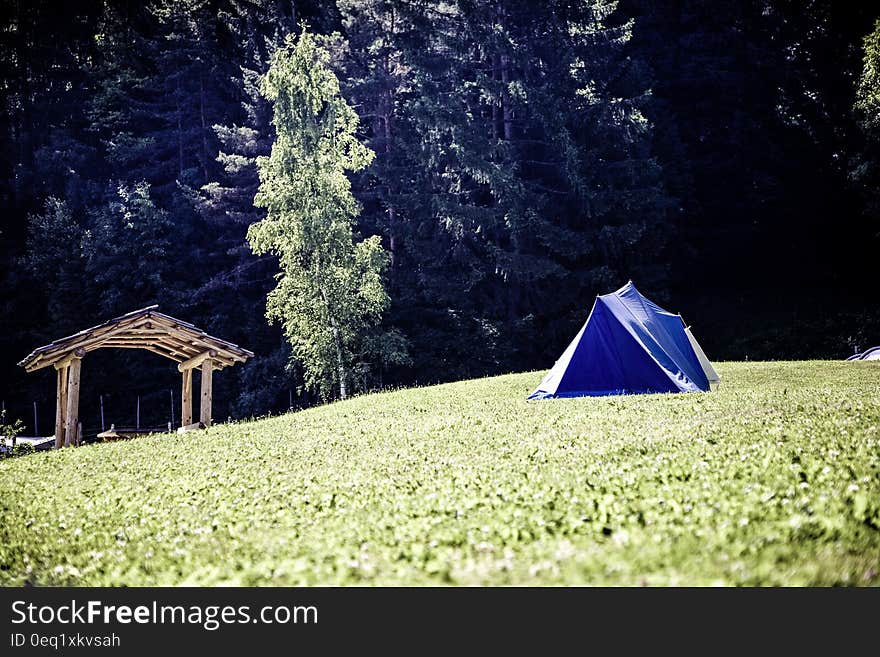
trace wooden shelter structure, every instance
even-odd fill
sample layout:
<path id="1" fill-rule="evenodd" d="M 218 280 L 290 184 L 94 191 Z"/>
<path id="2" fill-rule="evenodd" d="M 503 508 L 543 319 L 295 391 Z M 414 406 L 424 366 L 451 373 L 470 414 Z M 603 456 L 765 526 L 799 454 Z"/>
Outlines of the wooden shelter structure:
<path id="1" fill-rule="evenodd" d="M 30 372 L 53 366 L 57 373 L 57 385 L 55 435 L 55 447 L 74 446 L 80 443 L 78 407 L 82 360 L 86 354 L 100 348 L 144 349 L 177 362 L 182 378 L 181 427 L 188 428 L 207 427 L 211 425 L 212 383 L 213 371 L 245 361 L 254 354 L 248 350 L 226 341 L 209 335 L 193 325 L 157 311 L 157 304 L 126 314 L 36 349 L 18 364 Z M 201 368 L 201 394 L 200 423 L 192 422 L 192 381 L 194 368 Z"/>

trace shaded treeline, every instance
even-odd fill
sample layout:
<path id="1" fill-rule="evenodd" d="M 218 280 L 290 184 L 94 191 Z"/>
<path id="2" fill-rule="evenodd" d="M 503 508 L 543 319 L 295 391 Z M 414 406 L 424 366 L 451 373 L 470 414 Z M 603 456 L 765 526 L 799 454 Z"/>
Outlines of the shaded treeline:
<path id="1" fill-rule="evenodd" d="M 633 279 L 644 293 L 685 314 L 711 358 L 839 357 L 880 338 L 872 254 L 878 247 L 876 84 L 863 48 L 879 12 L 859 3 L 657 1 L 405 1 L 155 0 L 148 2 L 2 0 L 0 41 L 0 197 L 1 201 L 0 394 L 12 414 L 31 422 L 31 402 L 40 402 L 41 434 L 51 431 L 55 379 L 43 373 L 26 376 L 15 363 L 36 346 L 149 303 L 258 353 L 251 362 L 217 377 L 214 406 L 217 419 L 271 412 L 315 401 L 278 328 L 265 322 L 266 297 L 279 265 L 271 256 L 254 256 L 244 239 L 248 227 L 266 214 L 252 203 L 259 184 L 255 157 L 268 155 L 274 138 L 271 107 L 257 90 L 273 50 L 304 23 L 330 52 L 343 95 L 360 115 L 363 142 L 376 153 L 372 165 L 352 176 L 361 236 L 379 235 L 388 254 L 383 340 L 351 364 L 353 390 L 422 383 L 549 366 L 585 318 L 593 297 Z M 108 352 L 89 355 L 83 365 L 83 417 L 95 427 L 100 393 L 118 423 L 131 424 L 139 393 L 144 423 L 166 423 L 179 382 L 172 364 L 146 353 Z"/>

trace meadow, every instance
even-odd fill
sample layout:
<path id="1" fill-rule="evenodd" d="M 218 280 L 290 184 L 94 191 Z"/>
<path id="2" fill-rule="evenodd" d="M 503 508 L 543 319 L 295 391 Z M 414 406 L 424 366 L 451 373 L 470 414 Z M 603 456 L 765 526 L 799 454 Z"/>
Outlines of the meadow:
<path id="1" fill-rule="evenodd" d="M 880 363 L 809 362 L 718 363 L 723 382 L 718 392 L 525 401 L 543 374 L 526 373 L 369 395 L 272 418 L 214 426 L 208 431 L 166 435 L 36 454 L 0 462 L 0 585 L 880 585 Z"/>

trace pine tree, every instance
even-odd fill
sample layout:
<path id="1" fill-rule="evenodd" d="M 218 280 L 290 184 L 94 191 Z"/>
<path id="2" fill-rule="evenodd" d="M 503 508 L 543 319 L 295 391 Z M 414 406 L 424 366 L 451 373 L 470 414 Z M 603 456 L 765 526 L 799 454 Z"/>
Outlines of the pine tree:
<path id="1" fill-rule="evenodd" d="M 268 295 L 267 316 L 282 323 L 296 360 L 303 365 L 306 383 L 327 398 L 335 388 L 343 399 L 349 390 L 354 357 L 366 332 L 377 323 L 387 302 L 381 274 L 388 260 L 377 236 L 356 242 L 353 225 L 360 208 L 351 191 L 346 171 L 358 171 L 369 165 L 374 154 L 357 140 L 358 116 L 339 94 L 339 82 L 329 67 L 329 55 L 304 28 L 296 40 L 289 36 L 284 47 L 276 52 L 260 90 L 274 105 L 273 122 L 277 136 L 269 158 L 259 158 L 260 187 L 254 203 L 267 209 L 267 218 L 249 227 L 248 239 L 256 254 L 271 252 L 278 256 L 281 270 L 276 288 Z"/>
<path id="2" fill-rule="evenodd" d="M 102 316 L 114 316 L 155 303 L 168 302 L 179 288 L 168 272 L 174 266 L 175 258 L 173 223 L 168 213 L 157 207 L 150 195 L 150 187 L 145 181 L 131 186 L 119 182 L 116 191 L 116 199 L 94 212 L 83 240 L 83 248 L 86 261 L 86 274 L 94 283 L 93 291 L 97 293 L 97 304 Z"/>
<path id="3" fill-rule="evenodd" d="M 641 110 L 647 99 L 647 80 L 625 51 L 630 26 L 614 12 L 614 4 L 558 1 L 545 3 L 481 1 L 445 4 L 442 11 L 420 4 L 375 0 L 367 2 L 339 2 L 346 42 L 334 46 L 346 93 L 359 110 L 377 161 L 355 181 L 355 191 L 366 207 L 362 223 L 381 230 L 393 255 L 390 320 L 401 327 L 414 344 L 418 370 L 455 377 L 471 376 L 516 366 L 541 364 L 581 317 L 583 298 L 633 276 L 663 284 L 659 238 L 667 221 L 668 201 L 650 150 L 650 126 Z M 632 258 L 632 253 L 649 241 L 652 257 Z M 532 337 L 555 329 L 560 335 L 538 341 Z M 554 294 L 562 286 L 569 294 Z"/>
<path id="4" fill-rule="evenodd" d="M 66 334 L 77 329 L 73 323 L 83 305 L 81 290 L 86 276 L 82 243 L 84 232 L 64 200 L 50 196 L 45 202 L 43 211 L 30 216 L 28 229 L 27 250 L 24 259 L 25 268 L 34 279 L 39 281 L 46 296 L 46 312 L 47 318 L 46 335 Z"/>

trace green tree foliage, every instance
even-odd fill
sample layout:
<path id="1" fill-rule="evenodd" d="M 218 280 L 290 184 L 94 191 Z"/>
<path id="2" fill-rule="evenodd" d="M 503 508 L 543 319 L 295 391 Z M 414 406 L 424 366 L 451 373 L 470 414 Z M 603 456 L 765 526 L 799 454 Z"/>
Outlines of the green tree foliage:
<path id="1" fill-rule="evenodd" d="M 24 430 L 24 424 L 19 418 L 10 423 L 7 419 L 7 412 L 5 408 L 0 411 L 0 449 L 2 449 L 2 456 L 7 457 L 16 456 L 22 453 L 27 453 L 27 450 L 22 450 L 20 445 L 17 445 L 17 438 Z"/>
<path id="2" fill-rule="evenodd" d="M 875 24 L 873 31 L 864 38 L 864 64 L 859 83 L 857 94 L 856 108 L 861 114 L 861 126 L 875 138 L 880 137 L 880 19 Z"/>
<path id="3" fill-rule="evenodd" d="M 864 38 L 864 63 L 858 86 L 855 107 L 859 119 L 859 123 L 865 135 L 865 146 L 857 158 L 851 176 L 863 191 L 867 201 L 867 211 L 873 221 L 875 234 L 880 234 L 878 223 L 880 219 L 880 19 L 875 24 L 873 31 Z"/>
<path id="4" fill-rule="evenodd" d="M 273 275 L 277 268 L 277 260 L 270 254 L 256 256 L 246 243 L 247 226 L 262 219 L 265 213 L 252 204 L 260 182 L 255 159 L 270 154 L 274 133 L 271 123 L 272 106 L 259 92 L 260 79 L 268 69 L 270 56 L 294 27 L 293 18 L 282 11 L 283 4 L 272 3 L 266 9 L 266 16 L 255 10 L 238 15 L 229 29 L 243 45 L 238 68 L 230 73 L 230 84 L 240 98 L 241 113 L 233 115 L 231 123 L 212 126 L 219 144 L 217 159 L 221 168 L 214 180 L 202 186 L 196 203 L 208 236 L 203 279 L 193 294 L 194 305 L 210 316 L 209 325 L 212 331 L 248 346 L 261 354 L 240 368 L 237 384 L 238 393 L 231 412 L 238 416 L 256 415 L 272 408 L 283 408 L 292 402 L 292 390 L 297 390 L 297 404 L 309 401 L 302 394 L 302 381 L 295 369 L 286 367 L 290 356 L 289 346 L 277 325 L 268 325 L 264 316 L 266 297 L 273 287 Z M 234 299 L 235 304 L 216 304 L 217 298 Z M 262 28 L 270 25 L 271 33 Z"/>
<path id="5" fill-rule="evenodd" d="M 142 182 L 131 186 L 120 183 L 116 191 L 118 198 L 95 213 L 83 242 L 87 276 L 95 281 L 98 294 L 98 306 L 103 316 L 113 316 L 168 299 L 174 287 L 168 273 L 174 266 L 176 252 L 173 246 L 173 225 L 167 212 L 157 207 L 150 195 L 150 186 Z"/>
<path id="6" fill-rule="evenodd" d="M 388 299 L 381 281 L 387 258 L 377 235 L 357 242 L 353 224 L 360 210 L 345 172 L 362 170 L 371 163 L 374 154 L 357 139 L 358 116 L 339 93 L 339 82 L 329 67 L 329 54 L 315 42 L 314 37 L 304 29 L 296 39 L 288 38 L 284 47 L 276 52 L 260 90 L 274 105 L 273 122 L 277 136 L 270 156 L 259 159 L 260 187 L 254 204 L 267 209 L 267 217 L 249 228 L 248 239 L 256 254 L 270 252 L 278 256 L 281 269 L 276 287 L 268 297 L 267 317 L 281 322 L 292 347 L 293 357 L 304 366 L 306 384 L 328 397 L 336 390 L 345 399 L 350 383 L 353 361 L 364 333 L 378 322 Z"/>
<path id="7" fill-rule="evenodd" d="M 648 79 L 625 50 L 631 25 L 615 11 L 615 4 L 558 1 L 545 3 L 482 1 L 434 6 L 399 2 L 339 2 L 345 40 L 330 39 L 348 93 L 359 110 L 377 160 L 355 184 L 368 216 L 386 237 L 391 255 L 392 320 L 414 341 L 417 369 L 429 376 L 469 377 L 488 370 L 541 364 L 583 317 L 584 299 L 632 276 L 663 286 L 662 245 L 670 227 L 660 170 L 651 153 L 650 127 L 641 109 L 648 99 Z M 550 334 L 548 342 L 528 340 L 535 333 Z"/>
<path id="8" fill-rule="evenodd" d="M 85 263 L 82 251 L 83 229 L 74 219 L 66 201 L 50 196 L 45 202 L 43 211 L 29 216 L 27 249 L 23 264 L 31 275 L 44 281 L 47 292 L 47 310 L 50 318 L 63 318 L 73 316 L 81 302 L 79 293 L 85 274 Z M 63 322 L 51 322 L 49 329 L 68 330 Z"/>
<path id="9" fill-rule="evenodd" d="M 684 245 L 678 252 L 682 265 L 676 285 L 689 290 L 692 276 L 713 277 L 716 287 L 759 294 L 769 278 L 790 283 L 832 276 L 827 267 L 853 241 L 852 220 L 859 210 L 846 190 L 845 155 L 853 149 L 852 92 L 859 59 L 857 43 L 872 12 L 865 5 L 822 2 L 714 2 L 703 0 L 621 0 L 622 10 L 634 18 L 631 53 L 651 65 L 653 102 L 645 114 L 653 125 L 655 152 L 670 192 L 676 198 Z M 766 301 L 776 303 L 779 295 L 774 291 Z M 841 273 L 839 261 L 832 266 Z"/>

